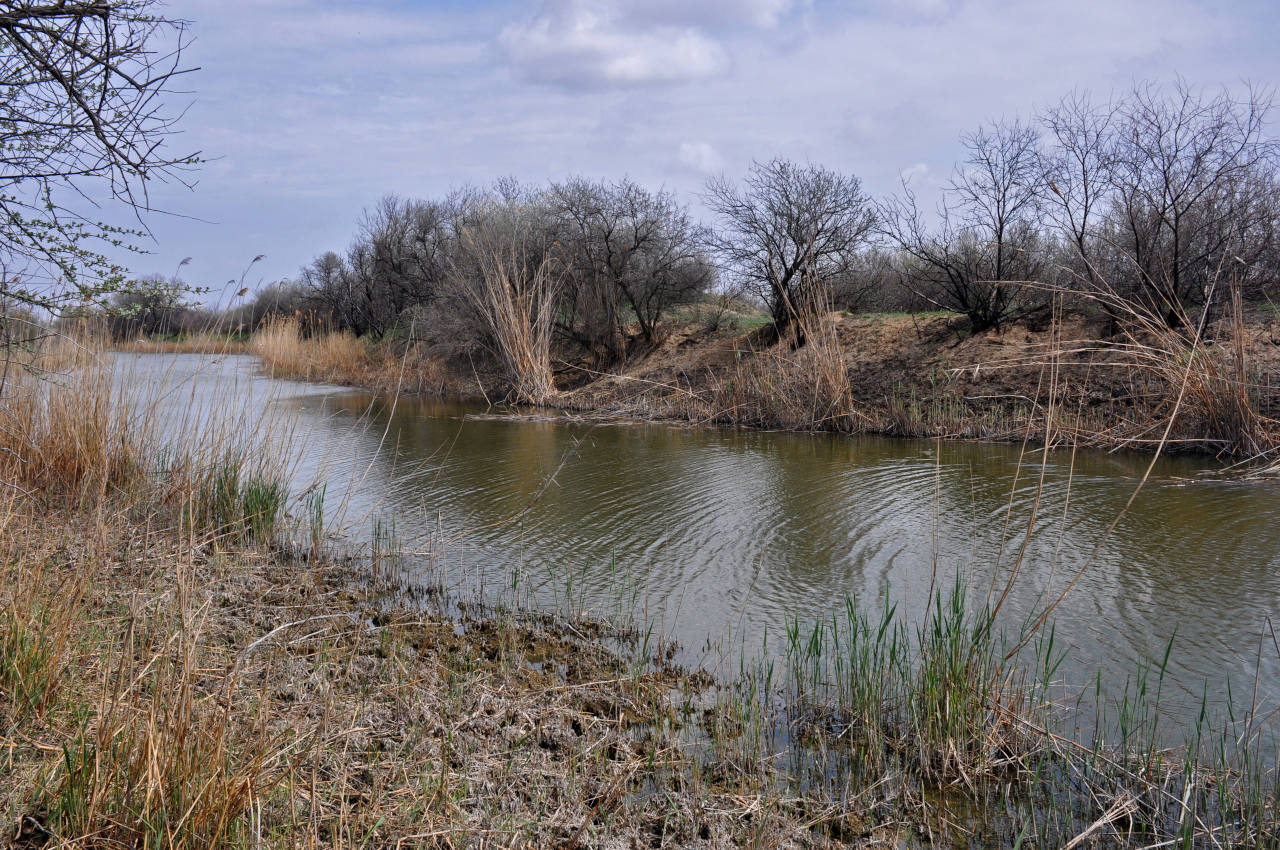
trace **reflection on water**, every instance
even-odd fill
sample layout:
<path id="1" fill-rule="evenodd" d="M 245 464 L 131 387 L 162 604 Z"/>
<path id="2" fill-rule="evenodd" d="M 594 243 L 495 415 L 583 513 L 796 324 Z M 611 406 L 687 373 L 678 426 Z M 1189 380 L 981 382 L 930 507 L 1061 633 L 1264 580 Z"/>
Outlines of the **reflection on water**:
<path id="1" fill-rule="evenodd" d="M 1280 493 L 1269 485 L 1187 482 L 1203 465 L 1183 458 L 1159 462 L 1150 482 L 1104 544 L 1104 536 L 1144 473 L 1149 458 L 1095 453 L 1053 453 L 1043 471 L 1035 454 L 1019 467 L 1019 447 L 639 425 L 597 426 L 466 417 L 472 409 L 431 401 L 378 399 L 367 394 L 262 378 L 248 357 L 139 356 L 127 366 L 142 382 L 160 374 L 189 379 L 222 409 L 242 416 L 265 407 L 289 412 L 296 491 L 324 482 L 330 512 L 342 511 L 350 535 L 368 537 L 372 516 L 392 520 L 406 549 L 424 549 L 432 539 L 453 538 L 444 561 L 457 571 L 500 573 L 517 565 L 535 586 L 558 586 L 569 574 L 588 605 L 608 606 L 620 597 L 619 574 L 630 577 L 640 611 L 686 647 L 758 648 L 767 629 L 776 636 L 787 617 L 823 617 L 851 595 L 870 605 L 890 596 L 905 613 L 922 610 L 930 585 L 963 570 L 981 596 L 1019 563 L 1019 578 L 1006 606 L 1013 625 L 1080 576 L 1055 615 L 1058 639 L 1071 648 L 1061 673 L 1073 685 L 1091 685 L 1097 672 L 1116 690 L 1143 660 L 1157 660 L 1177 633 L 1166 694 L 1193 710 L 1207 683 L 1211 699 L 1224 699 L 1226 682 L 1251 697 L 1261 630 L 1280 606 Z M 1280 693 L 1275 650 L 1263 653 L 1262 687 L 1272 702 Z M 1039 514 L 1029 541 L 1022 540 L 1039 491 Z M 190 406 L 191 392 L 174 396 Z"/>

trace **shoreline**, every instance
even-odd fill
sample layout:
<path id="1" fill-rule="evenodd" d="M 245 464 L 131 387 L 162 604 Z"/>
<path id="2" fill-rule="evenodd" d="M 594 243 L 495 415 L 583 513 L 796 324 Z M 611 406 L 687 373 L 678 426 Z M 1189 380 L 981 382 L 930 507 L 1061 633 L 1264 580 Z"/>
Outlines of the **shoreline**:
<path id="1" fill-rule="evenodd" d="M 659 346 L 603 371 L 559 359 L 558 392 L 532 414 L 579 422 L 581 418 L 741 427 L 768 431 L 854 433 L 917 438 L 1082 447 L 1140 452 L 1189 453 L 1238 462 L 1252 453 L 1214 419 L 1229 415 L 1211 394 L 1231 382 L 1218 373 L 1233 364 L 1215 362 L 1181 407 L 1177 426 L 1164 438 L 1165 416 L 1179 394 L 1166 373 L 1129 362 L 1124 343 L 1104 340 L 1096 332 L 1097 317 L 1070 314 L 1057 324 L 1035 319 L 971 336 L 948 315 L 829 315 L 820 341 L 791 352 L 785 343 L 759 347 L 758 330 L 708 329 L 695 323 L 675 326 Z M 257 356 L 266 376 L 354 387 L 372 393 L 395 393 L 504 407 L 504 380 L 494 364 L 475 357 L 445 358 L 431 342 L 375 343 L 340 335 L 289 339 L 288 333 L 217 345 L 217 338 L 131 342 L 114 348 L 135 353 L 242 353 Z M 1253 443 L 1280 439 L 1280 318 L 1260 313 L 1239 328 L 1219 326 L 1210 334 L 1202 358 L 1228 357 L 1231 346 L 1211 343 L 1238 333 L 1251 382 Z"/>
<path id="2" fill-rule="evenodd" d="M 49 389 L 49 403 L 12 409 L 30 418 L 39 451 L 4 467 L 13 489 L 0 528 L 0 718 L 6 730 L 0 801 L 7 821 L 6 846 L 473 846 L 620 848 L 767 846 L 791 847 L 1058 846 L 1078 838 L 1103 847 L 1186 839 L 1191 845 L 1268 846 L 1280 840 L 1280 801 L 1273 769 L 1274 721 L 1198 727 L 1180 751 L 1156 746 L 1160 694 L 1124 693 L 1124 715 L 1109 720 L 1130 731 L 1121 741 L 1078 742 L 1060 735 L 1052 630 L 1028 647 L 1035 659 L 1011 662 L 995 615 L 966 601 L 964 580 L 937 590 L 919 626 L 908 626 L 888 602 L 878 613 L 855 607 L 816 624 L 788 618 L 776 657 L 749 659 L 721 679 L 672 665 L 675 652 L 638 622 L 616 623 L 525 608 L 513 580 L 466 598 L 429 583 L 391 581 L 380 549 L 341 559 L 326 546 L 324 528 L 284 514 L 286 501 L 260 435 L 214 445 L 197 432 L 191 454 L 160 453 L 145 428 L 144 407 L 113 409 L 108 382 L 90 368 Z M 110 439 L 84 442 L 86 411 L 97 414 L 91 432 Z M 1241 753 L 1214 749 L 1239 736 Z"/>
<path id="3" fill-rule="evenodd" d="M 508 606 L 500 599 L 462 601 L 442 590 L 383 583 L 368 560 L 317 557 L 299 542 L 249 546 L 192 539 L 152 517 L 133 521 L 123 512 L 70 513 L 56 508 L 38 517 L 10 514 L 0 546 L 23 570 L 9 576 L 6 610 L 31 627 L 74 574 L 77 589 L 48 634 L 62 636 L 55 674 L 37 705 L 0 700 L 8 729 L 8 792 L 0 795 L 14 847 L 66 842 L 78 834 L 129 843 L 148 834 L 165 846 L 199 846 L 209 841 L 236 846 L 461 846 L 480 840 L 518 847 L 959 847 L 981 835 L 982 845 L 1011 847 L 1035 839 L 1052 846 L 1088 832 L 1098 846 L 1128 846 L 1135 817 L 1152 819 L 1137 833 L 1154 839 L 1177 834 L 1168 801 L 1188 794 L 1210 834 L 1280 840 L 1280 821 L 1272 803 L 1236 811 L 1249 774 L 1199 755 L 1138 747 L 1072 749 L 1048 727 L 1055 706 L 1042 706 L 1044 683 L 995 670 L 989 631 L 964 617 L 943 628 L 966 664 L 950 671 L 922 644 L 901 672 L 892 658 L 915 640 L 892 627 L 889 642 L 841 673 L 829 663 L 885 629 L 859 614 L 843 633 L 794 634 L 776 673 L 756 661 L 723 682 L 670 664 L 672 649 L 624 626 Z M 938 616 L 964 603 L 939 592 Z M 915 713 L 929 705 L 949 707 L 934 721 Z M 1034 778 L 1041 769 L 1065 774 L 1044 786 Z M 165 806 L 166 795 L 188 812 L 188 824 Z M 148 753 L 168 753 L 158 769 Z M 1091 796 L 1071 796 L 1081 781 Z"/>

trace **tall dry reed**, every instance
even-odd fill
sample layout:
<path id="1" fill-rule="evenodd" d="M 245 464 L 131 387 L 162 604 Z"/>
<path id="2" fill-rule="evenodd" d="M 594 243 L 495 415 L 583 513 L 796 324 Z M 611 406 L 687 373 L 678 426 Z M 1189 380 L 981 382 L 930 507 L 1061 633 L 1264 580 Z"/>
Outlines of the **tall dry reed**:
<path id="1" fill-rule="evenodd" d="M 761 427 L 811 431 L 856 431 L 871 421 L 855 402 L 844 350 L 838 331 L 838 315 L 832 312 L 828 290 L 820 281 L 809 280 L 802 287 L 805 309 L 797 311 L 792 324 L 777 344 L 763 351 L 738 352 L 734 365 L 713 382 L 703 404 L 705 410 L 700 419 Z"/>
<path id="2" fill-rule="evenodd" d="M 362 387 L 381 392 L 406 392 L 444 394 L 448 390 L 465 392 L 450 385 L 447 372 L 440 360 L 424 352 L 422 343 L 410 342 L 401 347 L 387 343 L 371 344 L 346 332 L 333 332 L 305 336 L 297 319 L 276 319 L 266 324 L 250 339 L 248 351 L 259 357 L 267 373 L 276 378 L 313 381 Z"/>
<path id="3" fill-rule="evenodd" d="M 268 373 L 280 377 L 316 381 L 331 381 L 336 376 L 355 372 L 366 366 L 371 358 L 368 346 L 348 332 L 335 332 L 308 338 L 302 337 L 300 325 L 296 319 L 278 319 L 269 322 L 252 337 L 249 350 L 259 357 Z"/>
<path id="4" fill-rule="evenodd" d="M 1250 361 L 1241 291 L 1234 275 L 1217 274 L 1205 298 L 1209 306 L 1225 300 L 1223 315 L 1214 322 L 1211 306 L 1194 311 L 1176 303 L 1148 304 L 1112 290 L 1104 281 L 1087 290 L 1070 294 L 1099 304 L 1114 321 L 1119 333 L 1116 339 L 1078 345 L 1070 354 L 1093 356 L 1093 368 L 1122 370 L 1130 375 L 1130 384 L 1134 386 L 1138 417 L 1079 431 L 1073 436 L 1081 442 L 1114 446 L 1173 445 L 1196 448 L 1241 461 L 1273 460 L 1280 447 L 1280 423 L 1262 414 L 1259 407 L 1260 376 Z M 1044 365 L 1053 366 L 1065 352 L 1056 345 Z"/>
<path id="5" fill-rule="evenodd" d="M 518 403 L 543 404 L 554 398 L 556 391 L 551 370 L 551 349 L 556 295 L 559 285 L 554 259 L 548 251 L 530 244 L 530 237 L 520 223 L 487 222 L 480 227 L 466 230 L 464 236 L 474 268 L 460 277 L 465 295 L 486 328 L 496 354 L 501 362 L 513 397 Z"/>

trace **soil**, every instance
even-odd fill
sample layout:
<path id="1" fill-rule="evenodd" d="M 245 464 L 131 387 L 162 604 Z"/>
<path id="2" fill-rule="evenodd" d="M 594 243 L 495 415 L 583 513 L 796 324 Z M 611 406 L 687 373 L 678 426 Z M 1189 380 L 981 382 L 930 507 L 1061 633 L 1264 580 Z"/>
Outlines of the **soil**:
<path id="1" fill-rule="evenodd" d="M 283 549 L 230 549 L 117 513 L 77 514 L 55 509 L 42 516 L 10 515 L 0 532 L 0 552 L 7 561 L 0 603 L 13 616 L 37 618 L 56 598 L 64 601 L 55 695 L 37 713 L 21 712 L 0 688 L 0 717 L 8 731 L 0 808 L 10 818 L 0 846 L 145 846 L 144 825 L 129 808 L 143 793 L 129 775 L 167 795 L 177 786 L 215 789 L 189 804 L 193 824 L 210 807 L 223 831 L 204 834 L 193 825 L 173 847 L 209 842 L 263 846 L 690 848 L 836 846 L 831 834 L 861 820 L 862 811 L 803 794 L 779 795 L 768 788 L 770 769 L 725 762 L 704 776 L 681 741 L 678 705 L 708 689 L 709 678 L 671 666 L 665 651 L 642 657 L 627 649 L 628 635 L 607 624 L 451 601 L 451 612 L 433 611 L 420 594 L 401 605 L 360 560 L 304 558 Z M 153 755 L 208 742 L 203 759 L 226 759 L 214 772 L 238 777 L 228 790 Z M 94 760 L 94 780 L 75 785 L 63 767 L 67 747 L 110 754 Z M 892 846 L 898 826 L 886 824 L 859 830 L 858 846 Z"/>
<path id="2" fill-rule="evenodd" d="M 962 317 L 943 314 L 905 315 L 831 315 L 823 318 L 847 375 L 849 395 L 860 416 L 834 428 L 891 434 L 1007 440 L 1042 434 L 1045 408 L 1053 400 L 1059 416 L 1082 442 L 1142 449 L 1154 444 L 1158 435 L 1144 434 L 1173 398 L 1169 384 L 1131 353 L 1135 337 L 1115 332 L 1107 317 L 1073 313 L 1052 321 L 1048 312 L 975 334 Z M 565 367 L 560 406 L 572 410 L 646 418 L 700 419 L 731 424 L 772 424 L 734 421 L 736 417 L 691 401 L 714 396 L 718 388 L 752 362 L 780 362 L 794 355 L 786 341 L 760 346 L 761 332 L 714 332 L 695 325 L 676 328 L 660 346 L 606 372 Z M 1266 419 L 1280 414 L 1280 322 L 1272 310 L 1250 315 L 1245 322 L 1243 344 L 1258 413 Z M 1187 411 L 1173 447 L 1216 452 L 1222 447 L 1200 439 L 1194 411 Z M 1204 350 L 1211 356 L 1229 349 L 1232 331 L 1224 321 L 1207 329 Z M 815 429 L 831 429 L 829 421 Z"/>

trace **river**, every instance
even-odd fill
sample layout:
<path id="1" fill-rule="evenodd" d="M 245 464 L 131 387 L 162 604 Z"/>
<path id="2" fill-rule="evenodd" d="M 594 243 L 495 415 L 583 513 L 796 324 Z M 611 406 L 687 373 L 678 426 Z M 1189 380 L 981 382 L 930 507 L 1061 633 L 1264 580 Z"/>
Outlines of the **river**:
<path id="1" fill-rule="evenodd" d="M 1220 712 L 1230 687 L 1238 707 L 1252 702 L 1256 676 L 1265 707 L 1280 701 L 1280 656 L 1266 625 L 1280 610 L 1280 489 L 1267 484 L 1202 480 L 1208 459 L 1162 458 L 1128 511 L 1119 516 L 1148 468 L 1148 455 L 1058 450 L 1047 455 L 1009 445 L 761 432 L 654 424 L 595 424 L 508 418 L 478 408 L 429 400 L 381 398 L 353 390 L 269 379 L 249 356 L 119 355 L 120 368 L 134 386 L 166 387 L 156 415 L 183 422 L 192 409 L 222 412 L 234 423 L 281 422 L 295 494 L 324 488 L 326 520 L 358 544 L 393 528 L 402 571 L 471 588 L 484 581 L 526 594 L 536 603 L 639 616 L 683 646 L 685 659 L 707 665 L 759 652 L 793 616 L 807 621 L 841 608 L 849 595 L 872 607 L 892 598 L 907 617 L 922 611 L 930 588 L 962 573 L 979 602 L 1019 564 L 1002 620 L 1011 631 L 1078 578 L 1052 616 L 1065 659 L 1058 672 L 1064 696 L 1092 686 L 1099 675 L 1108 694 L 1116 695 L 1142 663 L 1158 663 L 1173 640 L 1163 700 L 1176 716 L 1193 717 L 1204 693 Z"/>

